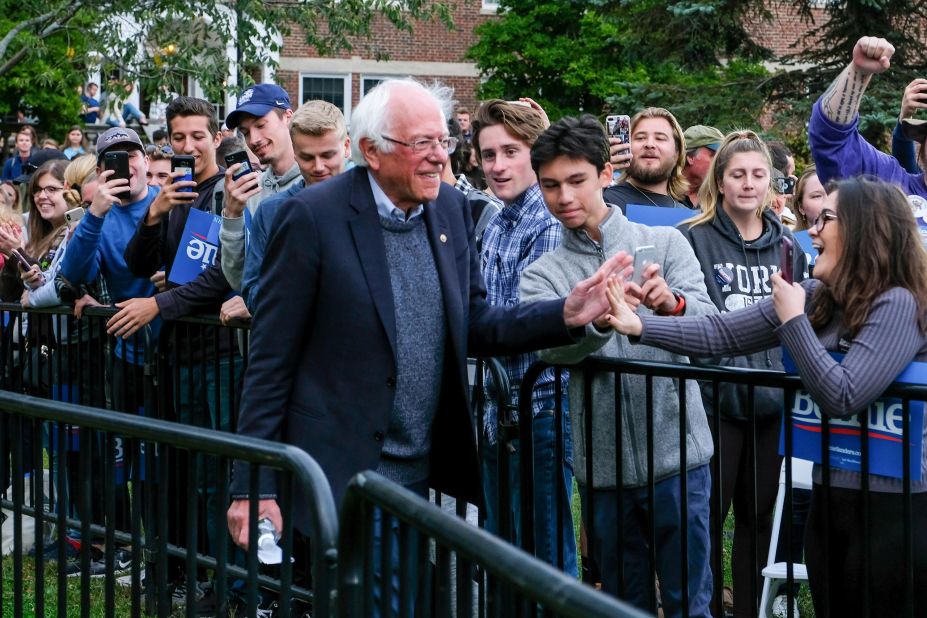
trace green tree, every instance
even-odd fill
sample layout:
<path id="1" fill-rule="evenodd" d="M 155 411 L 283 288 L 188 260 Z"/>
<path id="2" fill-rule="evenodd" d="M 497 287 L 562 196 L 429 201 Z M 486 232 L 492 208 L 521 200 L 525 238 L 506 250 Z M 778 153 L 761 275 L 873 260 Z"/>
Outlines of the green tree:
<path id="1" fill-rule="evenodd" d="M 450 12 L 446 4 L 420 0 L 223 0 L 45 0 L 41 2 L 0 1 L 0 78 L 5 86 L 11 81 L 23 80 L 22 97 L 31 96 L 37 113 L 41 107 L 43 122 L 53 114 L 51 106 L 39 105 L 43 85 L 54 85 L 71 99 L 81 75 L 92 67 L 99 67 L 105 76 L 116 74 L 130 82 L 138 81 L 149 92 L 163 85 L 176 92 L 188 77 L 196 78 L 210 99 L 220 100 L 229 85 L 230 66 L 226 48 L 237 45 L 239 68 L 256 64 L 272 65 L 284 37 L 299 27 L 305 34 L 305 41 L 324 54 L 351 47 L 351 36 L 368 41 L 374 18 L 381 14 L 400 30 L 409 31 L 418 20 L 437 19 L 450 26 Z M 76 121 L 76 108 L 63 103 L 62 112 Z M 243 88 L 249 78 L 247 71 L 241 69 L 238 87 Z M 9 109 L 28 104 L 5 97 Z"/>

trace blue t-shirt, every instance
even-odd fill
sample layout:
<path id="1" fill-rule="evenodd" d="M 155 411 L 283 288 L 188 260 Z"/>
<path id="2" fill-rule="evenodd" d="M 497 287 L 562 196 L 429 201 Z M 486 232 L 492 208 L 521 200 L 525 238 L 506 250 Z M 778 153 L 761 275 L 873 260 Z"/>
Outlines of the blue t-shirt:
<path id="1" fill-rule="evenodd" d="M 85 95 L 81 95 L 80 99 L 84 106 L 88 108 L 99 107 L 99 101 L 96 99 Z M 93 111 L 82 116 L 83 121 L 88 124 L 96 124 L 98 119 L 98 111 Z"/>
<path id="2" fill-rule="evenodd" d="M 129 269 L 124 258 L 125 249 L 135 234 L 140 220 L 145 216 L 151 203 L 160 191 L 160 187 L 148 187 L 147 196 L 140 201 L 123 206 L 114 205 L 104 217 L 97 217 L 88 211 L 82 219 L 68 245 L 67 251 L 62 261 L 60 273 L 72 284 L 76 285 L 93 282 L 100 274 L 104 277 L 109 292 L 114 303 L 132 298 L 153 296 L 157 290 L 149 279 L 136 277 Z M 160 327 L 160 319 L 155 319 L 150 325 L 150 341 L 156 342 Z M 125 346 L 125 359 L 130 362 L 135 361 L 135 352 L 130 339 Z M 121 339 L 117 344 L 116 355 L 123 359 Z M 143 334 L 139 333 L 139 341 L 143 346 Z M 138 353 L 142 354 L 143 350 L 139 348 Z"/>

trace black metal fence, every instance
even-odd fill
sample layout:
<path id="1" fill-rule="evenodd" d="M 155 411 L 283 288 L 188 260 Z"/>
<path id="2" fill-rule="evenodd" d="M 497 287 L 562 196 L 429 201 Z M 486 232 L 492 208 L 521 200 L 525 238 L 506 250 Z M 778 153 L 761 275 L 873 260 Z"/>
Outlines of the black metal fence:
<path id="1" fill-rule="evenodd" d="M 641 618 L 646 614 L 580 583 L 480 529 L 450 515 L 409 491 L 372 472 L 359 474 L 350 484 L 342 507 L 339 582 L 340 615 L 344 617 L 398 616 L 537 616 Z M 374 530 L 394 530 L 393 534 L 381 533 L 378 541 Z M 451 563 L 456 564 L 456 574 L 452 575 Z"/>
<path id="2" fill-rule="evenodd" d="M 660 604 L 661 587 L 670 579 L 687 582 L 692 563 L 688 554 L 692 545 L 687 515 L 689 507 L 688 474 L 677 474 L 681 515 L 678 524 L 680 537 L 691 541 L 681 543 L 675 563 L 659 565 L 655 494 L 655 443 L 664 436 L 655 435 L 654 417 L 668 412 L 655 409 L 655 399 L 666 392 L 676 392 L 677 435 L 685 437 L 695 419 L 687 408 L 686 385 L 697 380 L 703 391 L 714 395 L 704 411 L 712 425 L 713 456 L 710 463 L 712 483 L 721 478 L 724 452 L 718 427 L 721 417 L 719 390 L 725 384 L 741 385 L 746 393 L 745 422 L 747 447 L 757 453 L 757 422 L 754 397 L 758 388 L 779 389 L 784 409 L 789 411 L 802 384 L 798 377 L 772 371 L 591 358 L 568 369 L 582 390 L 582 407 L 571 409 L 574 430 L 584 452 L 585 482 L 580 482 L 585 538 L 589 539 L 586 555 L 593 556 L 596 523 L 594 493 L 590 491 L 589 480 L 600 478 L 596 470 L 605 454 L 596 454 L 593 431 L 602 431 L 601 423 L 607 423 L 614 434 L 613 474 L 619 490 L 614 493 L 614 513 L 636 512 L 643 519 L 642 529 L 647 530 L 645 566 L 650 588 L 646 605 L 654 612 Z M 900 480 L 900 520 L 882 521 L 872 505 L 878 493 L 870 490 L 871 475 L 861 474 L 859 531 L 864 549 L 859 565 L 862 600 L 859 616 L 883 615 L 873 601 L 875 569 L 885 566 L 884 555 L 877 566 L 870 537 L 873 524 L 880 522 L 901 531 L 903 541 L 901 554 L 892 558 L 892 574 L 903 586 L 902 616 L 920 616 L 927 612 L 927 607 L 915 607 L 915 566 L 911 470 L 904 464 Z M 787 590 L 787 615 L 791 616 L 796 599 L 796 567 L 804 574 L 801 542 L 793 531 L 796 524 L 802 529 L 807 512 L 793 513 L 793 456 L 796 430 L 781 432 L 784 457 L 781 509 L 780 558 L 785 573 L 778 575 Z M 520 386 L 519 424 L 521 475 L 521 547 L 530 553 L 534 553 L 532 447 L 531 387 L 548 364 L 538 362 L 530 368 Z M 846 434 L 846 427 L 824 415 L 816 431 L 821 437 L 820 465 L 815 473 L 815 490 L 826 529 L 817 559 L 823 561 L 828 574 L 832 540 L 827 529 L 833 501 L 831 428 Z M 750 562 L 748 590 L 734 590 L 740 613 L 769 616 L 770 600 L 761 606 L 760 601 L 767 564 L 768 540 L 762 540 L 756 525 L 751 525 L 749 544 Z M 896 416 L 904 430 L 897 439 L 903 461 L 910 462 L 913 445 L 919 445 L 923 436 L 910 430 L 909 410 L 913 402 L 927 401 L 927 387 L 895 383 L 883 395 L 900 401 Z M 714 492 L 711 505 L 710 548 L 713 568 L 711 615 L 725 616 L 721 591 L 724 584 L 724 521 L 715 514 L 721 511 L 721 493 Z M 635 492 L 623 484 L 626 463 L 620 455 L 628 449 L 643 449 L 645 483 Z M 627 390 L 643 388 L 645 426 L 629 427 L 625 414 L 628 410 Z M 758 521 L 757 493 L 758 469 L 755 456 L 744 472 L 751 480 L 752 494 L 747 496 L 749 520 Z M 869 424 L 862 421 L 860 429 L 860 470 L 870 471 L 875 461 L 871 452 Z M 849 583 L 825 576 L 817 593 L 823 600 L 835 593 L 848 592 Z M 595 400 L 592 385 L 595 378 L 605 376 L 613 386 L 605 402 Z M 617 596 L 622 597 L 628 576 L 620 559 L 615 573 L 607 573 L 619 581 Z M 692 596 L 701 592 L 683 584 L 679 592 L 682 608 L 688 608 Z M 677 462 L 687 462 L 692 440 L 679 439 Z M 613 521 L 619 547 L 626 543 L 627 522 Z M 499 512 L 506 512 L 507 495 L 501 495 Z M 558 395 L 555 426 L 559 427 L 561 411 Z M 788 414 L 789 426 L 799 421 Z M 556 367 L 558 374 L 567 367 Z"/>
<path id="3" fill-rule="evenodd" d="M 331 611 L 336 570 L 337 517 L 328 482 L 318 465 L 303 451 L 292 447 L 206 429 L 191 431 L 188 426 L 132 415 L 46 400 L 0 391 L 1 441 L 11 446 L 8 472 L 12 479 L 12 498 L 2 502 L 13 518 L 12 572 L 3 571 L 3 580 L 13 582 L 12 614 L 89 616 L 92 604 L 107 615 L 171 615 L 177 583 L 185 585 L 187 615 L 195 615 L 198 573 L 211 572 L 216 612 L 225 611 L 233 588 L 237 587 L 243 615 L 254 616 L 260 603 L 259 586 L 275 595 L 281 615 L 297 615 L 297 601 L 325 616 Z M 225 527 L 230 466 L 236 460 L 276 470 L 281 478 L 279 502 L 284 516 L 281 566 L 270 573 L 259 570 L 257 556 L 257 499 L 251 501 L 250 551 L 234 556 Z M 308 498 L 311 543 L 310 579 L 300 583 L 294 577 L 291 505 L 295 491 Z M 203 471 L 211 466 L 218 472 L 212 512 L 203 512 Z M 46 563 L 55 562 L 57 595 L 53 607 L 45 607 Z M 204 516 L 216 518 L 218 537 L 210 552 L 197 551 L 210 528 L 198 524 Z M 46 446 L 24 454 L 23 435 L 52 435 Z M 79 609 L 69 606 L 68 575 L 79 576 Z M 188 468 L 185 485 L 173 487 L 171 469 L 181 466 Z M 91 581 L 95 576 L 104 578 L 102 597 L 91 598 Z M 34 540 L 22 535 L 24 515 L 34 519 Z M 181 513 L 189 524 L 178 532 L 171 513 Z M 35 584 L 28 598 L 24 596 L 23 584 L 30 572 Z M 168 569 L 182 567 L 186 581 L 177 582 Z M 35 548 L 28 563 L 22 541 L 33 541 Z M 46 546 L 48 525 L 56 527 L 54 545 Z M 39 479 L 50 476 L 47 488 Z M 79 538 L 79 551 L 71 542 Z M 117 595 L 123 600 L 117 611 Z"/>

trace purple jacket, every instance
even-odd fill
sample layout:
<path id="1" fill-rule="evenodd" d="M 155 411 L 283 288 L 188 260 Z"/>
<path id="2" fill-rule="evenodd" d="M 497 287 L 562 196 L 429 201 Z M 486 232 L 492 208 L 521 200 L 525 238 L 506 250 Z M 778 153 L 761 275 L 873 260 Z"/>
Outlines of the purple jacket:
<path id="1" fill-rule="evenodd" d="M 835 123 L 826 117 L 821 108 L 820 98 L 814 105 L 808 128 L 809 143 L 820 181 L 825 184 L 830 180 L 846 178 L 863 174 L 874 176 L 880 179 L 897 184 L 907 195 L 916 195 L 927 198 L 927 185 L 923 174 L 913 174 L 906 172 L 895 158 L 878 150 L 867 142 L 859 133 L 857 129 L 859 121 L 858 115 L 851 124 L 845 125 Z"/>

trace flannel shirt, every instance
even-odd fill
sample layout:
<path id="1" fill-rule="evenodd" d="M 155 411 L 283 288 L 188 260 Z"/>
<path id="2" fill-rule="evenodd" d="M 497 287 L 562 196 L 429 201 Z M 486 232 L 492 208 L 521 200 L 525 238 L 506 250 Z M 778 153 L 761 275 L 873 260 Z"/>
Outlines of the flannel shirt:
<path id="1" fill-rule="evenodd" d="M 538 184 L 534 184 L 513 202 L 505 206 L 489 223 L 482 237 L 481 267 L 487 290 L 487 301 L 494 306 L 513 306 L 519 303 L 518 291 L 521 273 L 540 256 L 557 248 L 561 241 L 561 225 L 547 210 Z M 499 358 L 510 379 L 512 405 L 518 406 L 518 390 L 522 379 L 529 366 L 538 359 L 535 352 Z M 484 407 L 483 430 L 490 443 L 495 443 L 496 438 L 498 411 L 490 376 L 487 371 L 484 375 Z M 555 391 L 553 370 L 549 369 L 542 373 L 535 385 L 532 412 L 534 416 L 543 409 L 544 399 L 552 397 Z M 566 394 L 567 372 L 562 372 L 563 394 Z M 517 413 L 513 413 L 513 420 L 517 422 Z"/>

